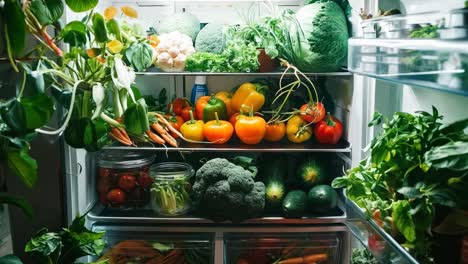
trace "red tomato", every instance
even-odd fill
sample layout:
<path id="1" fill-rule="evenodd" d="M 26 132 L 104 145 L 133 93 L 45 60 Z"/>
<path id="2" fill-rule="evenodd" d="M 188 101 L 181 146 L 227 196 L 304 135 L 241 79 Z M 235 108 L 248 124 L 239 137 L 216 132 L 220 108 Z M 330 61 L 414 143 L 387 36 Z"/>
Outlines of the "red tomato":
<path id="1" fill-rule="evenodd" d="M 150 188 L 153 182 L 153 178 L 147 173 L 142 172 L 138 178 L 137 181 L 140 187 L 145 188 Z"/>
<path id="2" fill-rule="evenodd" d="M 111 189 L 112 185 L 110 177 L 104 177 L 106 178 L 101 178 L 98 180 L 97 189 L 98 193 L 100 194 L 104 193 L 105 194 Z"/>
<path id="3" fill-rule="evenodd" d="M 314 134 L 316 139 L 319 143 L 326 144 L 336 144 L 340 139 L 342 135 L 343 131 L 343 126 L 341 122 L 337 119 L 328 113 L 327 117 L 319 122 L 315 125 Z"/>
<path id="4" fill-rule="evenodd" d="M 119 206 L 124 204 L 126 200 L 126 196 L 125 192 L 120 189 L 116 188 L 117 189 L 113 189 L 107 193 L 106 198 L 106 200 L 114 206 Z"/>
<path id="5" fill-rule="evenodd" d="M 369 248 L 372 252 L 373 253 L 378 255 L 382 254 L 385 249 L 385 242 L 381 239 L 377 233 L 373 233 L 368 235 L 368 244 Z"/>
<path id="6" fill-rule="evenodd" d="M 320 102 L 316 102 L 318 103 L 309 103 L 305 104 L 300 107 L 301 114 L 301 118 L 305 121 L 309 123 L 316 123 L 323 119 L 325 116 L 325 110 L 324 105 Z"/>
<path id="7" fill-rule="evenodd" d="M 99 168 L 99 176 L 102 177 L 108 177 L 111 173 L 111 169 L 105 168 Z"/>
<path id="8" fill-rule="evenodd" d="M 128 191 L 126 192 L 130 191 L 135 188 L 136 183 L 135 178 L 135 176 L 123 174 L 125 175 L 121 175 L 118 182 L 119 187 L 123 190 Z"/>
<path id="9" fill-rule="evenodd" d="M 194 116 L 194 119 L 197 120 L 196 112 L 195 108 L 191 106 L 186 106 L 188 107 L 183 108 L 181 113 L 180 115 L 185 122 L 191 120 L 190 115 L 189 113 L 191 109 Z"/>
<path id="10" fill-rule="evenodd" d="M 186 98 L 176 98 L 172 103 L 168 105 L 168 111 L 171 112 L 171 105 L 172 107 L 172 112 L 176 115 L 180 115 L 182 111 L 182 109 L 190 105 Z"/>

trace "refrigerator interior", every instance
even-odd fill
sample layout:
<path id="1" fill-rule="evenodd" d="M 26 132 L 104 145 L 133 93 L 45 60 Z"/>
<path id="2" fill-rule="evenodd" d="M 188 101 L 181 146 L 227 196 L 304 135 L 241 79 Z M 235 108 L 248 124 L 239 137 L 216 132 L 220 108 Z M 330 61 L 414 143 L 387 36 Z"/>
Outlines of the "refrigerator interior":
<path id="1" fill-rule="evenodd" d="M 466 111 L 463 106 L 468 105 L 468 97 L 461 97 L 457 95 L 439 92 L 421 88 L 385 82 L 368 77 L 347 75 L 349 76 L 321 77 L 317 81 L 321 83 L 320 87 L 328 93 L 328 97 L 334 102 L 335 106 L 333 110 L 339 119 L 344 121 L 345 129 L 345 137 L 353 146 L 351 155 L 345 154 L 334 154 L 336 159 L 340 161 L 340 165 L 336 167 L 338 174 L 345 167 L 356 164 L 368 154 L 364 150 L 379 130 L 368 129 L 367 124 L 372 118 L 373 111 L 378 111 L 388 116 L 397 111 L 413 112 L 417 110 L 431 111 L 431 105 L 436 106 L 441 114 L 445 116 L 445 122 L 449 122 L 466 117 Z M 157 26 L 161 18 L 169 13 L 185 10 L 194 14 L 199 17 L 202 23 L 219 22 L 239 23 L 240 19 L 237 10 L 244 8 L 249 8 L 255 2 L 260 15 L 261 10 L 259 1 L 161 1 L 154 0 L 150 1 L 116 1 L 107 3 L 101 2 L 99 8 L 103 9 L 108 5 L 129 5 L 138 9 L 141 17 L 139 19 L 149 26 Z M 68 217 L 69 221 L 77 214 L 86 212 L 96 205 L 96 155 L 70 148 L 66 150 L 67 166 Z M 156 96 L 163 87 L 167 89 L 169 98 L 190 95 L 194 80 L 194 76 L 163 76 L 139 75 L 136 85 L 143 90 L 145 94 Z M 359 34 L 357 11 L 361 6 L 374 13 L 379 8 L 387 9 L 392 8 L 400 8 L 408 13 L 437 10 L 440 6 L 440 1 L 420 1 L 416 0 L 408 1 L 362 1 L 350 1 L 354 9 L 352 14 L 353 28 L 353 34 Z M 231 88 L 254 78 L 243 76 L 210 76 L 207 80 L 207 85 L 210 93 Z M 272 1 L 279 4 L 281 8 L 298 8 L 302 1 L 292 1 Z M 125 220 L 136 224 L 142 219 L 134 219 L 132 211 L 124 213 Z M 460 1 L 449 0 L 444 6 L 448 9 L 460 7 Z M 367 234 L 361 235 L 361 240 L 357 232 L 352 232 L 360 241 L 353 241 L 356 246 L 360 242 L 366 244 Z M 111 218 L 113 214 L 122 216 L 122 212 L 107 211 Z M 117 225 L 113 230 L 120 232 L 126 229 Z M 153 215 L 149 212 L 148 224 L 154 220 Z M 147 216 L 148 210 L 143 210 L 140 216 Z M 178 154 L 171 153 L 172 157 L 180 159 Z M 241 238 L 232 245 L 240 245 Z M 104 212 L 102 207 L 97 206 L 99 212 Z M 159 152 L 160 157 L 166 154 Z M 227 232 L 228 226 L 222 232 Z M 183 155 L 192 155 L 187 152 Z M 110 226 L 100 228 L 112 228 Z"/>

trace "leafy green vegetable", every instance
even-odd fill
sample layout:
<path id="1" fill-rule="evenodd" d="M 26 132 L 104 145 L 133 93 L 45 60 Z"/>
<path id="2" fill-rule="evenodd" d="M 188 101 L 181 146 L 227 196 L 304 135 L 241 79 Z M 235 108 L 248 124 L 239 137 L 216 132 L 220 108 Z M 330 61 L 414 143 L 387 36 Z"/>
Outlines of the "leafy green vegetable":
<path id="1" fill-rule="evenodd" d="M 425 153 L 425 160 L 428 165 L 438 169 L 448 169 L 458 171 L 468 171 L 468 142 L 455 141 L 457 142 L 451 142 L 445 145 L 439 146 L 432 149 Z"/>
<path id="2" fill-rule="evenodd" d="M 195 49 L 199 52 L 209 52 L 213 53 L 218 54 L 222 53 L 226 45 L 226 38 L 224 34 L 224 30 L 225 26 L 221 24 L 209 23 L 199 32 L 195 41 Z"/>
<path id="3" fill-rule="evenodd" d="M 402 200 L 395 202 L 392 206 L 393 211 L 392 213 L 392 217 L 397 227 L 402 233 L 409 242 L 415 241 L 416 237 L 416 229 L 413 217 L 410 212 L 411 212 L 411 206 L 407 200 Z"/>
<path id="4" fill-rule="evenodd" d="M 238 44 L 233 43 L 228 45 L 221 55 L 207 52 L 197 52 L 191 55 L 187 59 L 185 69 L 189 71 L 212 72 L 255 72 L 259 68 L 258 56 L 258 52 L 254 45 Z"/>
<path id="5" fill-rule="evenodd" d="M 352 253 L 351 264 L 377 264 L 381 263 L 372 255 L 372 253 L 367 250 L 368 249 L 362 248 L 363 249 L 354 248 Z"/>
<path id="6" fill-rule="evenodd" d="M 428 26 L 423 26 L 415 29 L 410 32 L 410 38 L 426 38 L 424 39 L 436 38 L 438 37 L 438 33 L 437 30 L 438 30 L 437 26 L 431 25 L 426 25 Z"/>
<path id="7" fill-rule="evenodd" d="M 149 124 L 147 116 L 147 108 L 146 103 L 144 99 L 140 99 L 135 104 L 128 107 L 123 116 L 123 122 L 126 128 L 127 132 L 136 135 L 141 135 L 145 133 L 145 132 L 149 130 Z"/>
<path id="8" fill-rule="evenodd" d="M 281 43 L 280 55 L 302 71 L 316 72 L 333 71 L 339 70 L 345 61 L 347 56 L 347 43 L 349 38 L 347 20 L 343 11 L 336 2 L 323 0 L 307 5 L 299 9 L 295 15 L 284 16 L 290 21 L 288 26 L 284 28 L 285 43 Z"/>
<path id="9" fill-rule="evenodd" d="M 153 48 L 149 45 L 145 43 L 135 43 L 125 50 L 125 57 L 126 59 L 135 70 L 140 72 L 144 71 L 152 65 L 153 61 Z"/>
<path id="10" fill-rule="evenodd" d="M 413 114 L 397 112 L 390 121 L 380 114 L 376 113 L 369 126 L 381 125 L 382 129 L 381 133 L 371 141 L 371 155 L 356 167 L 348 171 L 346 176 L 336 178 L 331 185 L 336 188 L 346 187 L 347 196 L 367 212 L 370 216 L 378 209 L 383 217 L 390 216 L 399 232 L 405 237 L 404 246 L 422 262 L 431 258 L 428 254 L 432 241 L 432 236 L 430 232 L 436 218 L 441 220 L 448 215 L 448 208 L 466 208 L 468 203 L 466 193 L 466 189 L 468 185 L 467 146 L 468 138 L 465 129 L 468 125 L 468 120 L 463 120 L 442 126 L 441 122 L 442 118 L 434 107 L 432 113 L 420 112 Z M 396 236 L 389 227 L 383 225 L 384 229 Z"/>
<path id="11" fill-rule="evenodd" d="M 64 6 L 62 0 L 33 0 L 30 5 L 31 11 L 38 20 L 41 25 L 50 25 L 54 23 L 59 20 L 62 16 L 64 12 Z"/>

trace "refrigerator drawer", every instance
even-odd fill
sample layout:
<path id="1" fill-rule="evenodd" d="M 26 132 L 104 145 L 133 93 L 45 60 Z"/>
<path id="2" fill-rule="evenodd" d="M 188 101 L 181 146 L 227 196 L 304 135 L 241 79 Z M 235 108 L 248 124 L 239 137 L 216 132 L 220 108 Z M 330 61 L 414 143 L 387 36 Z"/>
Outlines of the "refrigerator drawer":
<path id="1" fill-rule="evenodd" d="M 254 236 L 249 233 L 225 234 L 224 242 L 225 250 L 225 264 L 248 264 L 252 263 L 259 264 L 265 264 L 292 263 L 313 263 L 339 263 L 340 259 L 340 249 L 342 246 L 342 238 L 339 233 L 259 233 Z"/>
<path id="2" fill-rule="evenodd" d="M 214 255 L 214 242 L 213 235 L 208 233 L 177 233 L 157 232 L 136 228 L 134 230 L 128 229 L 117 230 L 119 229 L 109 230 L 104 226 L 97 226 L 92 229 L 105 231 L 106 247 L 102 256 L 97 259 L 100 261 L 108 260 L 108 263 L 117 264 L 148 264 L 169 263 L 192 264 L 199 264 L 203 263 L 210 264 L 214 263 L 213 259 Z"/>

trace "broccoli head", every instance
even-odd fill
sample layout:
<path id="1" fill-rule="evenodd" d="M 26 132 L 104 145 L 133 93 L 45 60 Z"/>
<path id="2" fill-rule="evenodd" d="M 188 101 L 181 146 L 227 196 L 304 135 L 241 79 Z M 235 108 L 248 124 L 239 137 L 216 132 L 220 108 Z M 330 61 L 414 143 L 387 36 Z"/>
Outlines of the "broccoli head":
<path id="1" fill-rule="evenodd" d="M 248 213 L 251 217 L 255 217 L 260 216 L 263 212 L 265 205 L 265 187 L 264 183 L 260 182 L 255 182 L 253 190 L 244 197 L 244 202 L 247 209 Z"/>
<path id="2" fill-rule="evenodd" d="M 193 186 L 193 196 L 200 209 L 212 219 L 216 221 L 228 220 L 235 221 L 241 221 L 245 219 L 258 216 L 262 214 L 265 204 L 265 185 L 261 182 L 254 182 L 254 175 L 248 170 L 234 164 L 225 159 L 219 158 L 215 158 L 205 163 L 197 172 L 196 181 Z"/>
<path id="3" fill-rule="evenodd" d="M 231 167 L 227 167 L 223 169 L 222 173 L 227 176 L 228 181 L 232 191 L 240 191 L 246 193 L 250 192 L 254 187 L 254 184 L 253 175 L 250 171 L 246 170 L 239 166 L 236 166 L 232 168 Z"/>
<path id="4" fill-rule="evenodd" d="M 214 183 L 218 181 L 227 179 L 227 176 L 221 173 L 224 168 L 231 164 L 227 159 L 220 158 L 216 158 L 208 161 L 197 171 L 196 175 L 197 181 L 198 179 L 202 179 L 206 182 L 204 183 L 210 184 Z"/>

